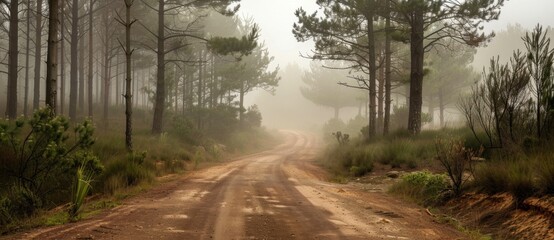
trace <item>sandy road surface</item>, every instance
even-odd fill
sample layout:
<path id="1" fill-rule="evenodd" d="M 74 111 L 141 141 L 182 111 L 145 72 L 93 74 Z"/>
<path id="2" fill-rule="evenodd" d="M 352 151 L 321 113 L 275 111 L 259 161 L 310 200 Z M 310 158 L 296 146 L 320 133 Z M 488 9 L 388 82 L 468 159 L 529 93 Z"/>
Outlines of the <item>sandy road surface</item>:
<path id="1" fill-rule="evenodd" d="M 436 223 L 418 207 L 398 201 L 382 193 L 371 193 L 363 191 L 352 185 L 339 185 L 322 181 L 323 171 L 311 164 L 316 152 L 314 136 L 286 130 L 286 142 L 271 150 L 247 156 L 241 159 L 199 171 L 174 182 L 166 184 L 127 201 L 121 206 L 91 219 L 55 227 L 41 229 L 11 237 L 17 239 L 191 239 L 464 239 L 462 235 L 447 226 Z"/>

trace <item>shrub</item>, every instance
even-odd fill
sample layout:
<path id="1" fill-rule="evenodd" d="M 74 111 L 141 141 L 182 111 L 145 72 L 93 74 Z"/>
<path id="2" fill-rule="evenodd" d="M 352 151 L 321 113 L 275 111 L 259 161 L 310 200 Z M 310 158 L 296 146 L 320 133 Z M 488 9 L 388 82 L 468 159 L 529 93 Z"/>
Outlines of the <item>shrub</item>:
<path id="1" fill-rule="evenodd" d="M 72 199 L 69 211 L 69 216 L 71 220 L 77 220 L 82 206 L 86 197 L 91 189 L 91 184 L 93 177 L 92 173 L 87 173 L 84 167 L 80 167 L 76 172 L 76 176 L 72 195 Z"/>
<path id="2" fill-rule="evenodd" d="M 508 171 L 507 167 L 502 164 L 496 164 L 496 166 L 491 166 L 491 163 L 488 163 L 476 169 L 474 175 L 474 185 L 481 190 L 487 193 L 492 194 L 503 192 L 506 192 L 508 189 Z"/>
<path id="3" fill-rule="evenodd" d="M 21 218 L 30 216 L 34 214 L 36 210 L 42 207 L 42 200 L 35 193 L 24 186 L 19 184 L 16 184 L 12 186 L 10 193 L 8 195 L 9 202 L 8 200 L 7 204 L 12 217 Z"/>
<path id="4" fill-rule="evenodd" d="M 521 203 L 522 201 L 536 193 L 538 188 L 536 183 L 533 178 L 533 173 L 531 170 L 531 165 L 530 161 L 524 161 L 521 160 L 517 161 L 497 161 L 489 163 L 480 168 L 477 169 L 475 173 L 475 185 L 482 190 L 491 194 L 505 192 L 510 193 L 515 199 L 517 204 Z"/>
<path id="5" fill-rule="evenodd" d="M 394 193 L 403 195 L 413 199 L 416 201 L 426 205 L 431 205 L 440 203 L 444 198 L 443 194 L 449 187 L 446 175 L 440 174 L 434 174 L 424 171 L 419 172 L 414 172 L 403 176 L 400 182 L 397 183 L 391 187 L 390 191 Z"/>
<path id="6" fill-rule="evenodd" d="M 512 165 L 508 175 L 509 177 L 508 188 L 509 192 L 513 195 L 516 201 L 516 206 L 523 202 L 527 198 L 533 195 L 536 190 L 536 186 L 534 181 L 532 172 L 528 163 L 521 163 L 519 162 Z"/>
<path id="7" fill-rule="evenodd" d="M 107 164 L 104 172 L 101 177 L 105 192 L 113 194 L 118 189 L 136 185 L 142 182 L 148 182 L 153 180 L 154 175 L 152 171 L 153 167 L 145 166 L 144 155 L 138 155 L 132 154 L 126 159 L 117 159 Z"/>
<path id="8" fill-rule="evenodd" d="M 413 141 L 399 139 L 399 140 L 392 141 L 383 146 L 383 153 L 379 160 L 383 164 L 390 164 L 394 168 L 399 168 L 403 164 L 405 164 L 410 161 L 419 157 L 424 152 L 419 148 L 422 146 L 416 146 Z"/>
<path id="9" fill-rule="evenodd" d="M 554 157 L 551 156 L 553 155 L 545 155 L 547 156 L 540 157 L 538 160 L 538 167 L 535 169 L 539 169 L 538 176 L 539 176 L 538 181 L 539 179 L 539 186 L 543 194 L 554 194 Z"/>
<path id="10" fill-rule="evenodd" d="M 9 223 L 13 220 L 11 212 L 11 204 L 10 200 L 6 197 L 0 197 L 0 226 L 6 225 Z"/>
<path id="11" fill-rule="evenodd" d="M 76 162 L 84 160 L 80 158 L 91 158 L 90 148 L 94 143 L 93 135 L 94 127 L 88 119 L 74 128 L 75 138 L 69 138 L 69 122 L 64 116 L 55 116 L 49 108 L 38 109 L 29 120 L 18 119 L 13 123 L 0 124 L 0 175 L 9 177 L 8 182 L 17 183 L 18 196 L 24 198 L 28 197 L 37 198 L 43 202 L 59 202 L 68 198 L 55 198 L 60 196 L 50 196 L 52 192 L 61 193 L 70 188 L 70 178 L 75 169 Z M 17 207 L 18 201 L 11 202 Z M 24 201 L 32 199 L 18 199 Z M 97 161 L 93 164 L 100 165 Z"/>
<path id="12" fill-rule="evenodd" d="M 244 121 L 247 127 L 261 127 L 262 121 L 262 116 L 259 110 L 257 105 L 251 105 L 243 115 Z"/>
<path id="13" fill-rule="evenodd" d="M 468 169 L 472 174 L 473 170 L 472 159 L 479 156 L 482 151 L 475 151 L 464 147 L 464 145 L 462 141 L 458 139 L 438 139 L 435 143 L 437 158 L 447 173 L 451 181 L 452 189 L 455 195 L 458 196 L 462 193 L 462 189 L 470 177 L 466 172 Z"/>

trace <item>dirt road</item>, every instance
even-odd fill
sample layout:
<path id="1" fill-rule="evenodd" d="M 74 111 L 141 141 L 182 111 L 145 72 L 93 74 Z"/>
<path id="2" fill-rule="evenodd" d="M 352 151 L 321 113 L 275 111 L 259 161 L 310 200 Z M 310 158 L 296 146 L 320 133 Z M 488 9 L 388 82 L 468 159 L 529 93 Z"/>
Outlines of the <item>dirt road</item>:
<path id="1" fill-rule="evenodd" d="M 420 208 L 414 205 L 403 203 L 382 193 L 362 191 L 353 185 L 334 184 L 323 181 L 324 172 L 310 163 L 316 155 L 315 138 L 310 135 L 287 130 L 285 143 L 271 150 L 247 156 L 231 162 L 199 171 L 135 197 L 107 213 L 76 223 L 33 231 L 16 237 L 31 239 L 233 239 L 464 239 L 462 235 L 448 226 L 436 223 Z"/>

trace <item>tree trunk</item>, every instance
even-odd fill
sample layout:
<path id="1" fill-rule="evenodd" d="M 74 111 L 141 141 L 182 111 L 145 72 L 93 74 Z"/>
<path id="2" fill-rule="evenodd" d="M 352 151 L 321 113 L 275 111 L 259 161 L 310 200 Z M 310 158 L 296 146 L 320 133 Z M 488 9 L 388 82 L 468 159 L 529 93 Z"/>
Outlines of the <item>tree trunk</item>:
<path id="1" fill-rule="evenodd" d="M 383 128 L 384 114 L 383 106 L 384 108 L 384 94 L 385 74 L 385 70 L 383 65 L 379 69 L 379 77 L 378 94 L 377 98 L 378 100 L 377 123 L 377 127 L 381 132 Z M 382 50 L 380 56 L 381 61 L 384 57 Z"/>
<path id="2" fill-rule="evenodd" d="M 79 0 L 72 0 L 72 6 L 71 37 L 71 41 L 70 46 L 71 50 L 70 78 L 70 88 L 69 111 L 69 117 L 72 121 L 76 121 L 77 115 L 77 104 L 78 96 L 77 98 L 78 90 L 78 48 L 79 38 L 78 34 L 79 18 L 78 14 Z"/>
<path id="3" fill-rule="evenodd" d="M 413 13 L 412 17 L 413 19 L 411 25 L 411 39 L 410 43 L 411 61 L 410 88 L 409 107 L 408 126 L 408 130 L 411 134 L 416 135 L 420 133 L 421 129 L 421 120 L 422 98 L 423 78 L 424 56 L 424 29 L 423 10 L 418 8 Z"/>
<path id="4" fill-rule="evenodd" d="M 243 80 L 240 88 L 239 101 L 239 120 L 242 126 L 244 119 L 244 102 L 245 88 L 245 84 Z"/>
<path id="5" fill-rule="evenodd" d="M 83 40 L 79 40 L 79 57 L 78 61 L 79 71 L 78 69 L 79 75 L 79 85 L 78 105 L 79 115 L 84 115 L 85 107 L 85 60 L 85 47 L 84 42 Z M 82 33 L 84 32 L 84 24 L 81 23 L 79 28 L 79 32 Z"/>
<path id="6" fill-rule="evenodd" d="M 165 85 L 165 23 L 165 14 L 165 0 L 158 0 L 158 32 L 157 41 L 158 45 L 157 54 L 157 71 L 156 92 L 155 101 L 153 122 L 152 131 L 153 134 L 161 134 L 163 126 L 163 116 L 165 108 L 165 96 L 166 92 Z"/>
<path id="7" fill-rule="evenodd" d="M 110 23 L 109 25 L 110 20 L 108 15 L 108 11 L 104 11 L 103 16 L 104 24 L 104 57 L 103 62 L 104 60 L 103 69 L 103 101 L 102 99 L 103 107 L 103 113 L 102 120 L 105 128 L 107 128 L 109 123 L 108 120 L 109 115 L 110 93 L 110 84 L 111 70 L 110 66 L 111 62 L 110 60 L 111 48 L 109 33 L 110 31 Z"/>
<path id="8" fill-rule="evenodd" d="M 202 108 L 203 106 L 203 94 L 202 96 L 203 91 L 202 87 L 203 85 L 203 81 L 202 62 L 202 54 L 200 51 L 199 56 L 199 74 L 198 87 L 197 92 L 198 90 L 197 96 L 198 98 L 197 103 L 199 108 Z"/>
<path id="9" fill-rule="evenodd" d="M 182 113 L 184 116 L 186 108 L 187 90 L 187 81 L 186 64 L 183 64 L 183 74 L 182 91 Z"/>
<path id="10" fill-rule="evenodd" d="M 31 10 L 31 1 L 27 0 L 27 6 L 26 4 L 27 9 L 26 18 L 27 22 L 26 23 L 26 31 L 27 35 L 26 40 L 26 46 L 25 67 L 25 71 L 24 102 L 24 108 L 23 112 L 25 117 L 29 116 L 28 115 L 28 103 L 29 83 L 29 79 L 30 57 L 30 34 Z"/>
<path id="11" fill-rule="evenodd" d="M 9 33 L 8 66 L 8 82 L 7 103 L 6 114 L 8 118 L 12 120 L 17 118 L 17 94 L 18 72 L 18 44 L 19 40 L 18 31 L 19 20 L 18 15 L 19 1 L 11 0 L 9 7 L 10 16 L 9 25 Z"/>
<path id="12" fill-rule="evenodd" d="M 115 104 L 118 108 L 120 104 L 120 96 L 121 92 L 120 85 L 120 80 L 119 67 L 120 63 L 119 54 L 116 58 L 116 65 L 115 82 L 115 91 L 116 93 Z"/>
<path id="13" fill-rule="evenodd" d="M 46 75 L 46 105 L 50 107 L 55 114 L 56 108 L 57 88 L 57 69 L 58 51 L 57 46 L 59 41 L 58 36 L 59 13 L 60 9 L 59 2 L 58 0 L 49 0 L 49 20 L 48 43 L 47 58 L 46 67 L 47 70 Z"/>
<path id="14" fill-rule="evenodd" d="M 42 0 L 37 0 L 35 19 L 35 63 L 34 68 L 35 66 L 34 77 L 34 91 L 33 106 L 33 110 L 38 109 L 40 104 L 40 80 L 42 61 L 42 4 Z"/>
<path id="15" fill-rule="evenodd" d="M 125 43 L 126 69 L 125 92 L 124 98 L 125 98 L 126 129 L 125 134 L 125 141 L 127 150 L 131 152 L 133 150 L 132 137 L 132 97 L 131 88 L 132 78 L 131 80 L 132 72 L 131 68 L 132 64 L 132 56 L 133 50 L 131 50 L 131 29 L 132 23 L 130 17 L 131 13 L 130 13 L 133 0 L 125 0 L 126 9 L 125 34 L 126 41 Z"/>
<path id="16" fill-rule="evenodd" d="M 435 109 L 433 96 L 431 95 L 428 100 L 429 101 L 428 108 L 428 113 L 431 118 L 431 125 L 433 125 L 434 119 L 434 109 Z"/>
<path id="17" fill-rule="evenodd" d="M 385 48 L 385 101 L 384 121 L 383 126 L 383 134 L 388 135 L 390 128 L 390 121 L 391 103 L 392 105 L 391 96 L 391 59 L 392 55 L 391 48 L 391 34 L 390 27 L 391 29 L 390 10 L 390 2 L 391 1 L 387 0 L 387 14 L 385 26 L 386 31 Z"/>
<path id="18" fill-rule="evenodd" d="M 369 70 L 369 109 L 370 113 L 369 120 L 369 128 L 368 133 L 369 138 L 374 137 L 376 132 L 376 59 L 375 48 L 374 29 L 373 22 L 374 14 L 372 9 L 374 2 L 370 0 L 371 1 L 366 18 L 367 23 L 368 41 Z"/>
<path id="19" fill-rule="evenodd" d="M 443 92 L 442 88 L 440 89 L 439 90 L 439 101 L 440 117 L 439 115 L 440 122 L 440 126 L 441 128 L 445 126 L 444 119 L 444 108 L 445 108 Z"/>
<path id="20" fill-rule="evenodd" d="M 61 28 L 60 35 L 60 59 L 59 57 L 60 65 L 60 94 L 59 98 L 60 102 L 59 104 L 60 112 L 63 115 L 65 111 L 65 100 L 66 92 L 65 94 L 66 89 L 65 78 L 65 26 L 65 13 L 64 0 L 60 0 L 60 5 L 62 6 L 60 11 L 61 11 L 59 15 L 60 17 L 60 30 Z"/>
<path id="21" fill-rule="evenodd" d="M 88 33 L 89 42 L 88 51 L 88 92 L 88 115 L 91 119 L 93 116 L 93 24 L 94 0 L 90 0 L 89 5 L 89 21 L 88 28 L 89 26 Z"/>

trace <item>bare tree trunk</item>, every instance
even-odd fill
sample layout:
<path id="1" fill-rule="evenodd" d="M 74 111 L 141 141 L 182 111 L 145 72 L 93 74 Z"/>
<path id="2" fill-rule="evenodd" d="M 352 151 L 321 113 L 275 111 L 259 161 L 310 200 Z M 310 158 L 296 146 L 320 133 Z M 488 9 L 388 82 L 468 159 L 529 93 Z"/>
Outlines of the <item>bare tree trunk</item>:
<path id="1" fill-rule="evenodd" d="M 440 128 L 445 127 L 444 116 L 444 110 L 445 106 L 443 92 L 442 88 L 440 88 L 439 91 L 439 105 L 440 113 L 439 117 L 440 121 Z"/>
<path id="2" fill-rule="evenodd" d="M 102 82 L 103 82 L 102 79 L 103 75 L 101 74 L 100 65 L 101 65 L 100 60 L 100 54 L 97 54 L 97 58 L 95 67 L 97 75 L 96 80 L 96 85 L 95 98 L 98 105 L 101 105 L 101 95 L 103 91 Z"/>
<path id="3" fill-rule="evenodd" d="M 125 102 L 126 127 L 125 136 L 125 141 L 127 150 L 131 152 L 133 150 L 132 137 L 132 95 L 131 91 L 132 83 L 132 55 L 133 51 L 131 48 L 131 28 L 134 21 L 131 21 L 130 14 L 131 16 L 131 8 L 134 0 L 125 0 L 126 12 L 125 18 L 125 22 L 121 21 L 120 23 L 124 25 L 126 30 L 125 35 L 126 41 L 124 50 L 126 58 L 126 69 L 125 92 L 125 96 L 124 94 Z"/>
<path id="4" fill-rule="evenodd" d="M 84 42 L 83 40 L 79 40 L 79 57 L 78 61 L 79 71 L 79 85 L 78 106 L 78 110 L 80 116 L 84 115 L 85 107 L 85 60 L 85 47 Z M 84 24 L 81 23 L 79 27 L 79 32 L 82 33 L 84 32 Z"/>
<path id="5" fill-rule="evenodd" d="M 73 0 L 71 14 L 72 12 L 71 29 L 71 39 L 70 46 L 71 50 L 70 79 L 70 88 L 69 111 L 69 117 L 72 121 L 76 121 L 77 115 L 77 106 L 78 96 L 77 98 L 78 90 L 78 48 L 79 38 L 78 34 L 79 18 L 79 13 L 78 9 L 79 5 L 79 0 Z"/>
<path id="6" fill-rule="evenodd" d="M 18 31 L 19 20 L 18 16 L 19 6 L 19 1 L 11 0 L 9 7 L 10 16 L 9 29 L 8 69 L 8 82 L 7 103 L 6 114 L 8 118 L 12 120 L 17 118 L 17 94 L 18 72 L 18 44 L 19 40 Z"/>
<path id="7" fill-rule="evenodd" d="M 376 59 L 375 46 L 374 29 L 373 22 L 374 14 L 372 8 L 374 1 L 370 1 L 373 3 L 368 6 L 368 12 L 366 18 L 367 22 L 368 42 L 369 70 L 369 108 L 370 112 L 369 121 L 369 128 L 368 133 L 369 138 L 375 137 L 376 131 Z"/>
<path id="8" fill-rule="evenodd" d="M 183 115 L 185 114 L 187 95 L 187 81 L 186 64 L 183 64 L 183 74 L 182 91 L 182 113 Z"/>
<path id="9" fill-rule="evenodd" d="M 60 114 L 64 114 L 65 110 L 65 98 L 66 94 L 65 92 L 66 88 L 65 73 L 66 75 L 65 68 L 65 16 L 65 11 L 64 0 L 60 0 L 61 5 L 60 22 L 60 59 L 60 98 L 59 96 L 60 102 L 59 106 L 60 110 Z"/>
<path id="10" fill-rule="evenodd" d="M 93 24 L 94 0 L 90 0 L 89 5 L 89 22 L 88 27 L 89 25 L 88 34 L 89 41 L 88 52 L 88 106 L 88 115 L 91 119 L 93 116 Z"/>
<path id="11" fill-rule="evenodd" d="M 40 85 L 41 78 L 40 80 L 42 61 L 42 6 L 42 0 L 37 0 L 36 6 L 35 21 L 35 61 L 34 68 L 35 66 L 34 77 L 34 91 L 33 106 L 33 110 L 38 109 L 40 104 Z"/>
<path id="12" fill-rule="evenodd" d="M 158 34 L 157 39 L 158 43 L 157 56 L 157 79 L 154 112 L 152 131 L 153 134 L 161 134 L 163 127 L 163 116 L 165 108 L 166 87 L 165 84 L 165 14 L 165 0 L 158 0 Z"/>
<path id="13" fill-rule="evenodd" d="M 408 130 L 415 135 L 419 134 L 421 130 L 421 120 L 422 98 L 423 78 L 424 56 L 424 26 L 423 13 L 422 9 L 418 9 L 413 12 L 412 18 L 413 18 L 411 26 L 411 39 L 410 43 L 411 57 L 410 91 L 408 126 Z"/>
<path id="14" fill-rule="evenodd" d="M 245 83 L 243 80 L 242 83 L 240 90 L 239 107 L 239 118 L 241 125 L 243 124 L 244 120 L 244 96 L 246 91 L 245 87 Z"/>
<path id="15" fill-rule="evenodd" d="M 27 35 L 26 40 L 26 46 L 25 67 L 25 77 L 24 96 L 24 108 L 23 112 L 25 117 L 29 116 L 28 115 L 28 103 L 29 83 L 30 53 L 30 33 L 31 11 L 31 1 L 27 0 L 26 5 L 27 9 L 26 16 L 27 23 L 26 21 L 26 31 Z"/>
<path id="16" fill-rule="evenodd" d="M 118 108 L 120 104 L 120 94 L 123 95 L 121 92 L 120 85 L 120 80 L 119 68 L 120 62 L 119 55 L 117 55 L 116 60 L 116 65 L 115 82 L 115 91 L 116 93 L 115 104 Z"/>
<path id="17" fill-rule="evenodd" d="M 58 36 L 59 17 L 59 13 L 60 9 L 58 0 L 49 0 L 49 20 L 48 43 L 47 57 L 46 68 L 47 69 L 46 76 L 46 105 L 50 107 L 55 114 L 56 108 L 57 88 L 57 69 L 58 51 L 57 46 L 59 41 Z"/>
<path id="18" fill-rule="evenodd" d="M 431 119 L 431 125 L 433 125 L 434 119 L 434 110 L 435 108 L 433 95 L 430 95 L 428 101 L 429 101 L 428 108 L 428 114 L 430 115 Z"/>
<path id="19" fill-rule="evenodd" d="M 391 48 L 391 31 L 390 6 L 390 2 L 391 1 L 387 0 L 387 14 L 385 26 L 386 31 L 385 48 L 385 106 L 383 132 L 384 135 L 388 135 L 390 126 L 390 122 L 391 102 L 392 104 L 391 97 L 391 59 L 392 55 Z"/>
<path id="20" fill-rule="evenodd" d="M 104 36 L 103 70 L 102 93 L 103 113 L 102 120 L 104 127 L 107 128 L 109 123 L 108 118 L 109 113 L 108 110 L 110 102 L 110 81 L 111 67 L 110 69 L 111 62 L 110 53 L 111 55 L 110 28 L 110 19 L 107 11 L 103 11 Z"/>
<path id="21" fill-rule="evenodd" d="M 384 124 L 383 126 L 384 118 L 384 109 L 383 111 L 384 103 L 384 94 L 385 74 L 385 70 L 383 65 L 379 69 L 379 77 L 378 94 L 377 98 L 378 102 L 377 121 L 377 128 L 381 131 L 382 131 Z M 381 60 L 385 57 L 382 53 L 384 52 L 381 51 L 380 58 Z"/>
<path id="22" fill-rule="evenodd" d="M 203 94 L 202 96 L 203 91 L 202 86 L 203 86 L 203 82 L 202 61 L 202 54 L 200 51 L 199 56 L 199 73 L 198 88 L 197 92 L 198 90 L 197 98 L 198 96 L 197 103 L 199 108 L 201 108 L 203 107 L 203 103 L 202 98 L 203 100 Z"/>

